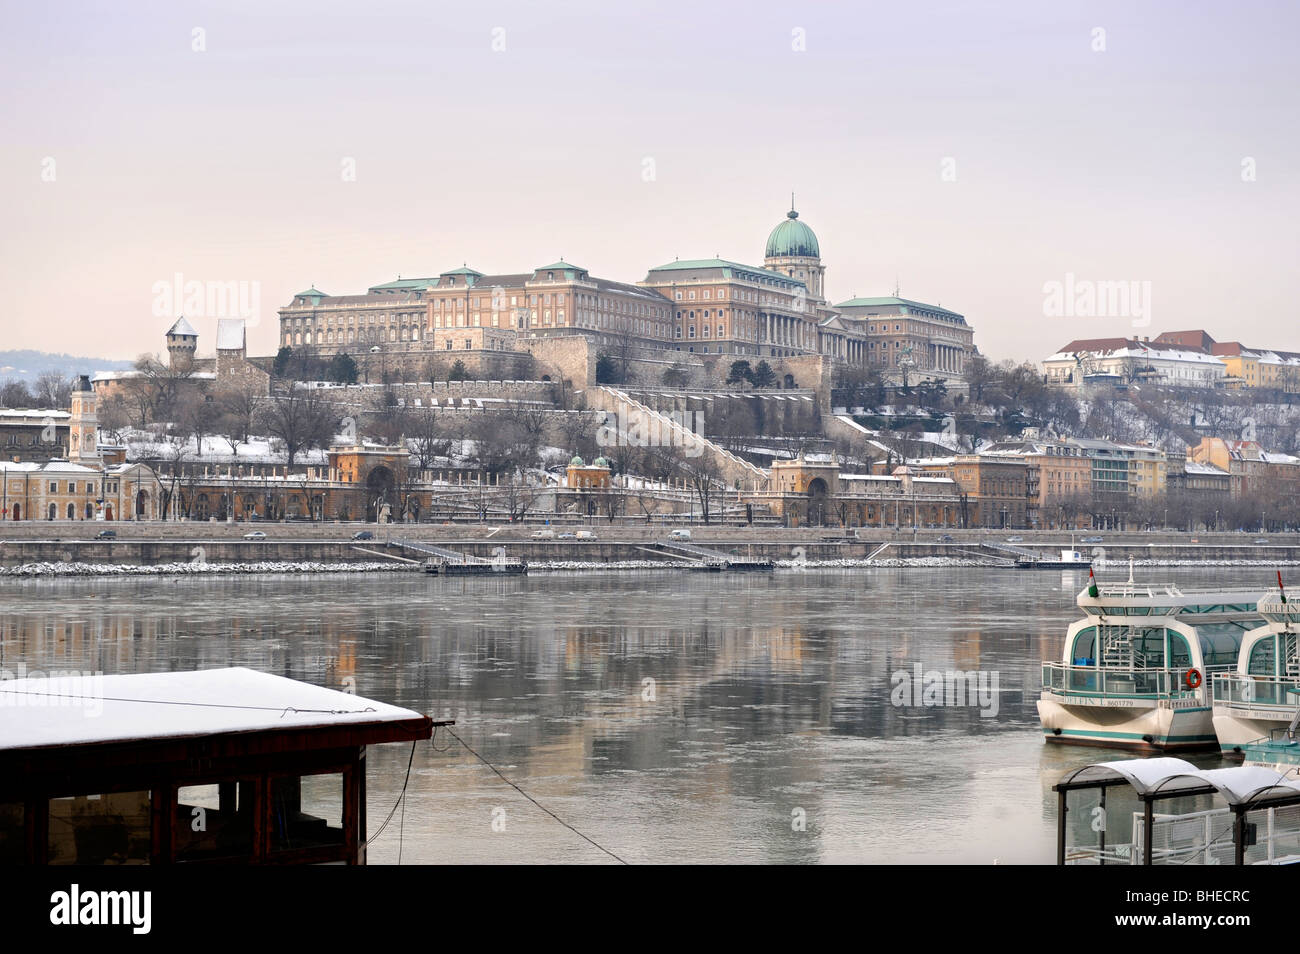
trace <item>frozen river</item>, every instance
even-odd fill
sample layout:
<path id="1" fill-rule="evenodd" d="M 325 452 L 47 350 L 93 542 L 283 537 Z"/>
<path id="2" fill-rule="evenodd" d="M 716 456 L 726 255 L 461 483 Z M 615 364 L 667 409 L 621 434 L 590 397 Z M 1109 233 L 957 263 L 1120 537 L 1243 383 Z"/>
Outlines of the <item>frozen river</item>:
<path id="1" fill-rule="evenodd" d="M 0 668 L 101 670 L 107 674 L 241 665 L 336 688 L 354 683 L 357 693 L 457 721 L 456 732 L 545 806 L 629 862 L 881 862 L 1050 863 L 1054 857 L 1054 782 L 1066 768 L 1115 755 L 1112 751 L 1043 745 L 1034 710 L 1042 659 L 1055 659 L 1086 574 L 962 568 L 715 574 L 649 572 L 448 579 L 409 574 L 0 581 Z M 610 859 L 530 804 L 444 733 L 416 748 L 403 829 L 402 862 L 602 862 Z M 910 680 L 920 670 L 979 672 L 986 694 L 961 707 L 904 698 L 900 672 Z M 372 832 L 394 806 L 411 748 L 392 744 L 369 752 L 368 815 Z M 1142 579 L 1269 584 L 1268 569 L 1138 570 Z M 371 864 L 396 861 L 399 825 L 397 819 L 370 848 Z"/>

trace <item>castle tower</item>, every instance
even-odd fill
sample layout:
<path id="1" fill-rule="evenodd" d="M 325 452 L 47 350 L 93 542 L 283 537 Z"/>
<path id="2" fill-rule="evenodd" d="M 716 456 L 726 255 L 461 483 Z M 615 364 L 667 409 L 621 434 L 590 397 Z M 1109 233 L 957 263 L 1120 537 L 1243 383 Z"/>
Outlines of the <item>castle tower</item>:
<path id="1" fill-rule="evenodd" d="M 192 363 L 196 355 L 198 334 L 182 315 L 169 330 L 166 334 L 167 347 L 169 355 L 169 362 L 172 367 L 179 367 Z"/>
<path id="2" fill-rule="evenodd" d="M 821 304 L 825 299 L 824 276 L 825 271 L 820 259 L 819 243 L 811 228 L 798 220 L 798 212 L 792 207 L 785 220 L 774 228 L 767 239 L 764 262 L 766 268 L 804 282 L 808 289 L 808 296 L 814 303 Z"/>
<path id="3" fill-rule="evenodd" d="M 81 375 L 71 391 L 71 414 L 69 422 L 69 460 L 73 463 L 95 466 L 99 465 L 101 459 L 97 443 L 97 398 L 87 375 Z"/>

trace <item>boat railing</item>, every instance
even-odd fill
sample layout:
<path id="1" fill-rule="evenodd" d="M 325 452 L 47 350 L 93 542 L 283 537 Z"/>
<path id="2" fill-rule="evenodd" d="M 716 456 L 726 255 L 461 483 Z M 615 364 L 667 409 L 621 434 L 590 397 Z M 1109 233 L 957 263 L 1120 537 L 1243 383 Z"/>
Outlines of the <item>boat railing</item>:
<path id="1" fill-rule="evenodd" d="M 1300 705 L 1300 678 L 1293 676 L 1244 675 L 1236 672 L 1221 672 L 1212 675 L 1212 703 L 1220 705 L 1251 707 L 1275 707 L 1293 710 Z"/>
<path id="2" fill-rule="evenodd" d="M 1186 694 L 1190 694 L 1194 691 L 1183 684 L 1185 671 L 1160 668 L 1110 668 L 1087 665 L 1074 665 L 1058 662 L 1044 662 L 1042 666 L 1042 685 L 1044 690 L 1061 695 L 1157 699 L 1181 697 Z"/>
<path id="3" fill-rule="evenodd" d="M 1230 808 L 1215 808 L 1179 814 L 1153 814 L 1151 863 L 1171 865 L 1233 864 L 1235 850 L 1232 833 L 1234 815 Z M 1257 815 L 1255 841 L 1247 847 L 1244 860 L 1248 864 L 1276 864 L 1293 862 L 1300 853 L 1300 805 L 1266 809 Z M 1069 845 L 1065 863 L 1083 865 L 1139 865 L 1144 863 L 1143 853 L 1145 820 L 1143 811 L 1134 811 L 1132 815 L 1131 842 L 1110 844 L 1103 849 L 1096 845 Z"/>

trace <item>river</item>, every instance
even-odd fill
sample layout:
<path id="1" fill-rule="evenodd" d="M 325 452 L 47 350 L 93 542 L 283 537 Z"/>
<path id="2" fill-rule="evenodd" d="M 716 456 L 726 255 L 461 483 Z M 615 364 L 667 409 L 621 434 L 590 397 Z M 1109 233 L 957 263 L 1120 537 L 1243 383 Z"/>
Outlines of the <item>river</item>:
<path id="1" fill-rule="evenodd" d="M 1067 768 L 1116 755 L 1110 751 L 1043 744 L 1034 709 L 1042 659 L 1055 659 L 1087 573 L 970 568 L 905 568 L 713 574 L 664 571 L 550 574 L 503 578 L 437 578 L 414 574 L 373 574 L 3 581 L 0 585 L 0 666 L 127 673 L 240 665 L 342 689 L 458 721 L 454 731 L 544 806 L 628 862 L 1050 863 L 1054 858 L 1055 802 L 1049 787 Z M 370 847 L 370 863 L 396 862 L 400 832 L 402 862 L 600 862 L 612 859 L 533 806 L 443 732 L 416 747 L 405 811 Z M 393 808 L 405 775 L 411 747 L 391 744 L 368 753 L 368 815 L 372 832 Z M 920 670 L 979 672 L 986 694 L 955 707 L 903 697 Z M 1270 584 L 1264 568 L 1139 569 L 1141 579 Z"/>

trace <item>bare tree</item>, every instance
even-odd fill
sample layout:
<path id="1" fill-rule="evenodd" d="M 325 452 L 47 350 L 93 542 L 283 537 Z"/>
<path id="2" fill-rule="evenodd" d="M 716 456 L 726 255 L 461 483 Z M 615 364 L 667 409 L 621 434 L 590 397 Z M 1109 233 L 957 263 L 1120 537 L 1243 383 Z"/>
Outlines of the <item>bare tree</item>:
<path id="1" fill-rule="evenodd" d="M 290 387 L 287 391 L 270 397 L 263 406 L 260 416 L 261 425 L 267 432 L 284 443 L 288 456 L 287 465 L 292 469 L 298 455 L 305 449 L 328 446 L 334 435 L 338 421 L 331 407 L 321 400 L 316 389 Z"/>

